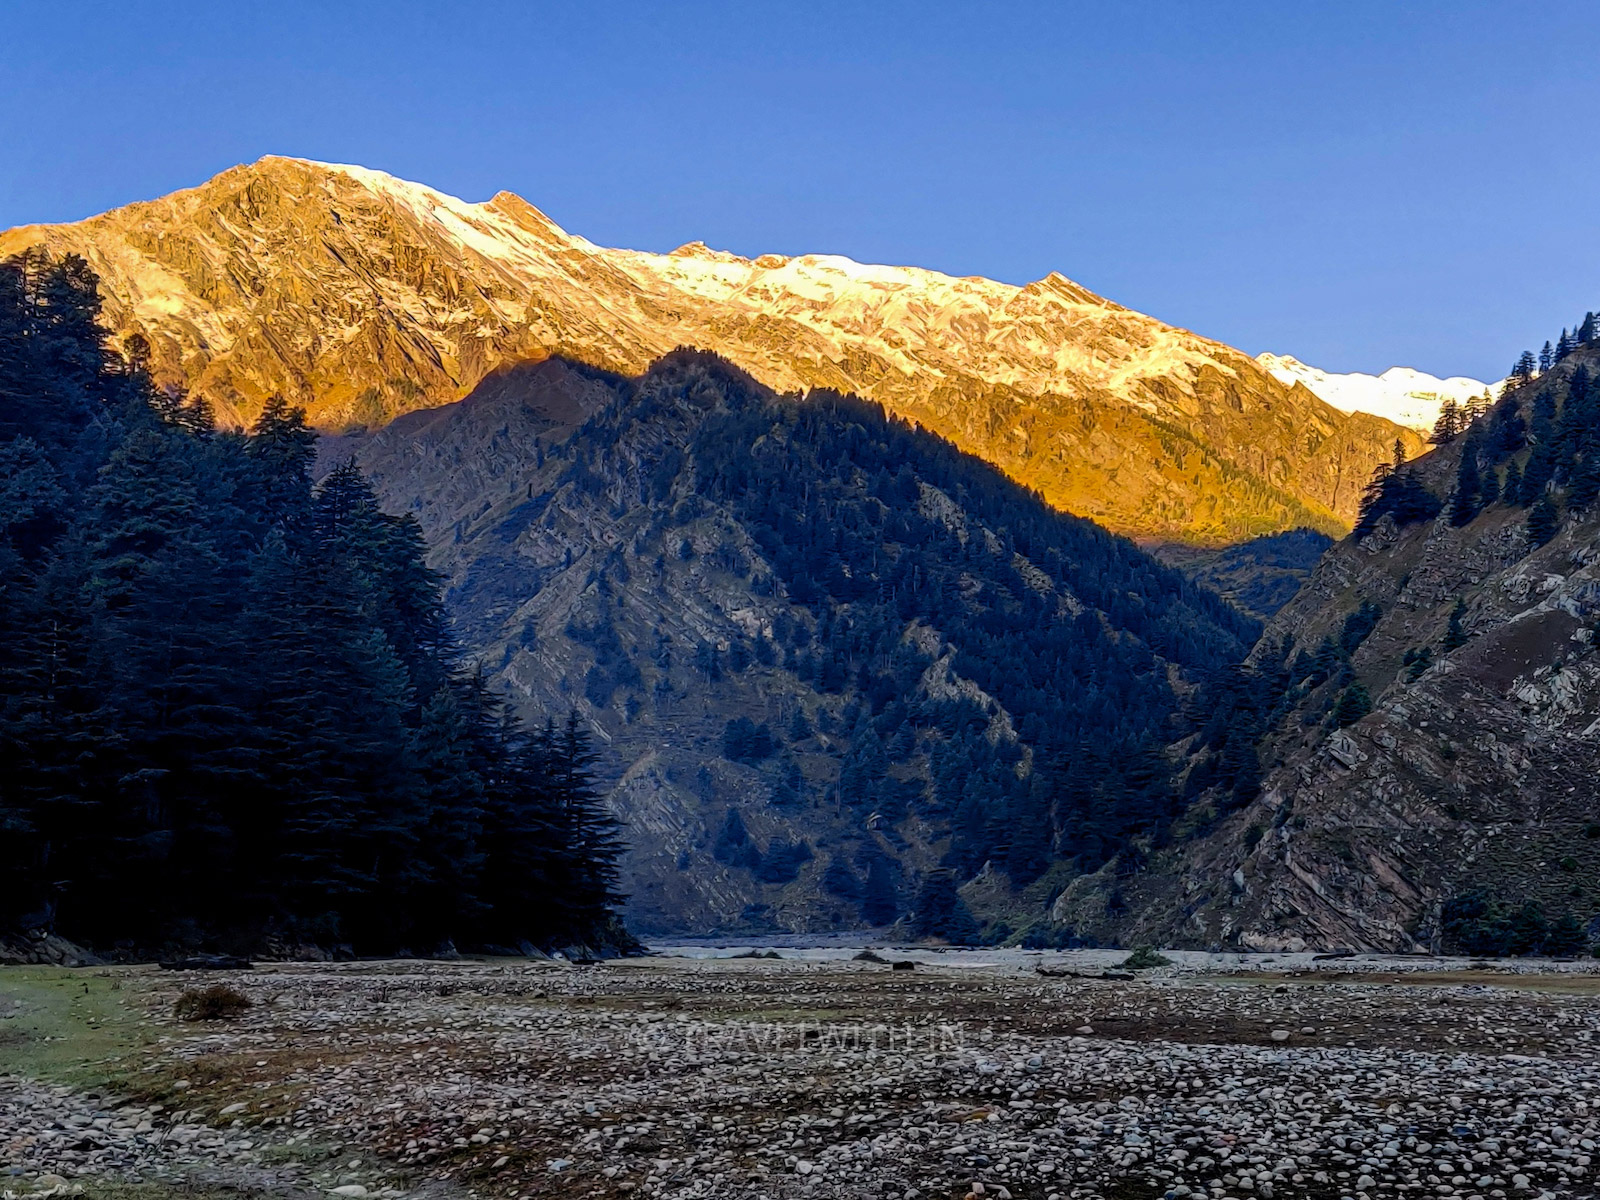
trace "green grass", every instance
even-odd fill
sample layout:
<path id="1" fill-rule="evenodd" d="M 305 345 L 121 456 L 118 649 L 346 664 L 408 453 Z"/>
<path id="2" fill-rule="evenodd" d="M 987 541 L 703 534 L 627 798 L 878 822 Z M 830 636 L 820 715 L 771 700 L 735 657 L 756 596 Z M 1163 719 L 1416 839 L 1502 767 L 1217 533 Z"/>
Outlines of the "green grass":
<path id="1" fill-rule="evenodd" d="M 84 1087 L 100 1086 L 119 1073 L 119 1062 L 153 1040 L 153 1030 L 130 1004 L 138 992 L 121 990 L 122 971 L 43 967 L 0 967 L 0 1058 L 6 1070 L 48 1082 Z"/>
<path id="2" fill-rule="evenodd" d="M 136 1183 L 108 1177 L 83 1177 L 75 1180 L 84 1188 L 81 1200 L 268 1200 L 283 1200 L 284 1193 L 239 1186 L 229 1183 L 212 1183 L 190 1180 L 152 1181 Z"/>

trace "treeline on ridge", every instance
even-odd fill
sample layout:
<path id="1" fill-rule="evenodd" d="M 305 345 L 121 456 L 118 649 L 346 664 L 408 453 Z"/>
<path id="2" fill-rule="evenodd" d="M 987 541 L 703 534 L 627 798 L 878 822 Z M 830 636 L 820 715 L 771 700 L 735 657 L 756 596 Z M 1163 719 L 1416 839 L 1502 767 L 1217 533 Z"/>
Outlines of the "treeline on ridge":
<path id="1" fill-rule="evenodd" d="M 273 400 L 249 435 L 216 429 L 204 404 L 152 386 L 137 337 L 122 357 L 106 350 L 95 276 L 79 258 L 52 261 L 35 254 L 0 264 L 0 855 L 0 933 L 44 929 L 99 947 L 350 945 L 356 952 L 431 951 L 446 943 L 505 946 L 625 943 L 614 916 L 619 832 L 590 785 L 591 752 L 577 723 L 524 729 L 476 673 L 460 664 L 414 519 L 382 513 L 360 472 L 347 465 L 312 487 L 313 440 L 300 412 Z"/>

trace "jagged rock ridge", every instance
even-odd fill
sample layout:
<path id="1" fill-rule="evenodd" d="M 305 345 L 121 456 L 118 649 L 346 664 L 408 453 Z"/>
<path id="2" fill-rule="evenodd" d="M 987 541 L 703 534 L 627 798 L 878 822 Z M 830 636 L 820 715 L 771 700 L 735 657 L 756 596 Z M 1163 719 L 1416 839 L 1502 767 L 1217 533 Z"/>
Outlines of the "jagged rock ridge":
<path id="1" fill-rule="evenodd" d="M 103 279 L 109 320 L 122 337 L 141 332 L 152 344 L 158 377 L 206 396 L 225 419 L 247 422 L 273 392 L 292 397 L 325 429 L 380 425 L 400 414 L 463 398 L 492 370 L 557 354 L 629 374 L 680 344 L 716 351 L 779 391 L 824 386 L 872 398 L 993 463 L 1058 506 L 1134 536 L 1218 543 L 1304 525 L 1341 533 L 1354 514 L 1360 488 L 1399 437 L 1414 453 L 1418 437 L 1370 414 L 1340 412 L 1300 386 L 1282 384 L 1247 355 L 1101 299 L 1056 273 L 1023 287 L 911 268 L 866 265 L 830 255 L 740 257 L 692 243 L 668 255 L 604 249 L 565 231 L 510 192 L 476 205 L 366 169 L 269 158 L 225 172 L 202 186 L 70 225 L 21 227 L 0 236 L 0 256 L 36 247 L 83 254 Z"/>

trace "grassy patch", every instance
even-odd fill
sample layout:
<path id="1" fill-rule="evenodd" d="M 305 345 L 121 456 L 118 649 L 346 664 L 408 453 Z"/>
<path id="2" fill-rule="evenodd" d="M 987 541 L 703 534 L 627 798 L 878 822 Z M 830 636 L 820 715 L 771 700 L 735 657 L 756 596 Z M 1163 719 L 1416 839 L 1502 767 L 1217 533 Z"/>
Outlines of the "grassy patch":
<path id="1" fill-rule="evenodd" d="M 154 1031 L 137 1009 L 138 990 L 124 990 L 124 971 L 41 967 L 0 967 L 0 1056 L 8 1070 L 42 1080 L 82 1087 L 98 1086 L 117 1073 L 121 1062 L 153 1040 Z"/>
<path id="2" fill-rule="evenodd" d="M 190 1179 L 133 1183 L 125 1180 L 102 1177 L 85 1177 L 75 1181 L 83 1186 L 82 1200 L 285 1200 L 286 1193 L 220 1182 L 212 1182 Z"/>

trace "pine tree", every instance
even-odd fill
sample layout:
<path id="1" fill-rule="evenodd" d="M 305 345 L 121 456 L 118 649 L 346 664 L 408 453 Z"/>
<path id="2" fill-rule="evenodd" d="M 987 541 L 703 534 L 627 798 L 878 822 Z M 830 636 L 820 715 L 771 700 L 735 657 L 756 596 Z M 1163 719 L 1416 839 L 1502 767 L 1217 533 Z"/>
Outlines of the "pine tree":
<path id="1" fill-rule="evenodd" d="M 936 939 L 959 945 L 970 945 L 976 941 L 978 933 L 977 925 L 958 890 L 954 875 L 949 870 L 936 870 L 926 877 L 917 894 L 911 920 L 911 931 L 918 939 Z"/>
<path id="2" fill-rule="evenodd" d="M 831 858 L 822 878 L 823 890 L 829 894 L 850 902 L 860 902 L 864 896 L 864 888 L 861 880 L 842 857 L 836 855 Z"/>
<path id="3" fill-rule="evenodd" d="M 1447 397 L 1443 402 L 1430 438 L 1431 443 L 1435 445 L 1445 445 L 1454 440 L 1462 431 L 1462 418 L 1460 406 L 1453 397 Z"/>
<path id="4" fill-rule="evenodd" d="M 1480 477 L 1480 489 L 1479 504 L 1480 510 L 1494 505 L 1499 499 L 1501 495 L 1501 477 L 1498 471 L 1490 470 Z"/>
<path id="5" fill-rule="evenodd" d="M 862 916 L 871 926 L 881 926 L 889 924 L 895 920 L 899 912 L 899 903 L 889 860 L 883 854 L 875 854 L 869 863 L 863 893 Z"/>
<path id="6" fill-rule="evenodd" d="M 713 845 L 713 858 L 727 866 L 754 870 L 760 861 L 760 852 L 751 839 L 744 821 L 738 809 L 730 807 L 727 811 Z"/>
<path id="7" fill-rule="evenodd" d="M 1481 483 L 1477 463 L 1478 442 L 1475 435 L 1469 435 L 1464 444 L 1458 465 L 1450 515 L 1451 525 L 1463 526 L 1471 522 L 1480 510 L 1481 494 Z"/>
<path id="8" fill-rule="evenodd" d="M 439 578 L 426 568 L 416 521 L 385 514 L 352 464 L 337 468 L 314 493 L 309 482 L 315 438 L 298 411 L 272 400 L 250 436 L 217 432 L 205 404 L 151 387 L 148 346 L 130 338 L 126 362 L 105 352 L 95 280 L 82 261 L 29 256 L 0 266 L 0 667 L 0 853 L 9 874 L 0 895 L 0 932 L 41 926 L 87 942 L 153 946 L 174 938 L 243 944 L 271 934 L 380 952 L 452 941 L 613 938 L 618 831 L 592 785 L 592 753 L 580 728 L 527 735 L 478 673 L 459 670 L 445 625 Z"/>
<path id="9" fill-rule="evenodd" d="M 1358 508 L 1358 517 L 1353 531 L 1358 537 L 1372 530 L 1386 510 L 1385 502 L 1388 482 L 1393 473 L 1393 468 L 1389 463 L 1380 461 L 1375 467 L 1371 478 L 1363 491 Z"/>
<path id="10" fill-rule="evenodd" d="M 1544 345 L 1539 355 L 1539 371 L 1541 375 L 1548 372 L 1554 364 L 1554 352 L 1551 342 L 1547 340 Z"/>
<path id="11" fill-rule="evenodd" d="M 489 742 L 491 768 L 482 800 L 482 856 L 478 895 L 489 910 L 482 921 L 483 941 L 509 948 L 546 945 L 562 940 L 572 916 L 551 903 L 562 887 L 569 847 L 566 829 L 553 788 L 548 783 L 542 738 L 530 733 L 501 701 L 498 726 Z M 596 914 L 590 929 L 606 919 Z"/>
<path id="12" fill-rule="evenodd" d="M 1009 808 L 1007 823 L 1010 835 L 1005 864 L 1005 869 L 1014 887 L 1026 887 L 1046 871 L 1052 859 L 1053 824 L 1048 794 L 1043 779 L 1035 779 L 1029 787 L 1014 798 Z"/>
<path id="13" fill-rule="evenodd" d="M 1535 549 L 1544 545 L 1554 537 L 1558 527 L 1558 519 L 1555 507 L 1548 495 L 1541 495 L 1530 511 L 1525 524 L 1526 534 L 1530 549 Z"/>
<path id="14" fill-rule="evenodd" d="M 1502 500 L 1508 505 L 1515 505 L 1520 504 L 1523 487 L 1523 476 L 1520 464 L 1514 458 L 1507 467 L 1501 490 Z"/>
<path id="15" fill-rule="evenodd" d="M 490 907 L 482 897 L 482 881 L 487 860 L 486 825 L 497 768 L 492 735 L 500 716 L 480 674 L 475 674 L 439 688 L 423 707 L 419 726 L 414 735 L 414 752 L 421 783 L 417 827 L 413 832 L 424 852 L 425 871 L 415 872 L 411 885 L 422 889 L 429 922 L 418 932 L 431 946 L 449 938 L 452 931 L 469 927 L 486 916 Z"/>
<path id="16" fill-rule="evenodd" d="M 1591 452 L 1580 461 L 1573 473 L 1567 500 L 1569 508 L 1575 511 L 1583 511 L 1589 509 L 1600 496 L 1600 454 Z"/>
<path id="17" fill-rule="evenodd" d="M 1523 469 L 1518 497 L 1519 504 L 1524 507 L 1531 506 L 1545 496 L 1548 487 L 1554 476 L 1557 463 L 1557 454 L 1552 441 L 1547 438 L 1536 443 Z"/>
<path id="18" fill-rule="evenodd" d="M 253 467 L 247 510 L 266 526 L 301 524 L 309 515 L 311 496 L 311 468 L 315 458 L 316 433 L 306 425 L 304 409 L 291 407 L 280 395 L 268 400 L 251 433 L 246 452 Z"/>
<path id="19" fill-rule="evenodd" d="M 1494 408 L 1485 444 L 1485 449 L 1493 462 L 1499 462 L 1522 448 L 1526 439 L 1526 425 L 1516 404 L 1502 402 Z"/>
<path id="20" fill-rule="evenodd" d="M 1573 453 L 1584 454 L 1600 448 L 1600 389 L 1593 386 L 1592 378 L 1587 366 L 1581 363 L 1575 366 L 1568 379 L 1568 391 L 1562 414 L 1568 429 L 1564 442 L 1565 447 Z"/>
<path id="21" fill-rule="evenodd" d="M 546 740 L 545 778 L 564 821 L 566 867 L 560 900 L 567 911 L 568 936 L 578 936 L 594 925 L 597 915 L 605 913 L 625 898 L 618 889 L 620 874 L 618 865 L 625 847 L 621 825 L 600 796 L 594 781 L 595 754 L 587 731 L 576 712 L 569 712 L 566 723 Z"/>
<path id="22" fill-rule="evenodd" d="M 803 706 L 797 703 L 788 728 L 787 737 L 791 744 L 806 740 L 811 737 L 814 731 Z"/>
<path id="23" fill-rule="evenodd" d="M 1352 724 L 1371 712 L 1372 706 L 1370 695 L 1361 683 L 1355 682 L 1346 687 L 1340 694 L 1334 710 L 1333 717 L 1335 724 L 1342 728 Z"/>
<path id="24" fill-rule="evenodd" d="M 1444 651 L 1449 652 L 1465 644 L 1468 639 L 1463 623 L 1466 613 L 1465 599 L 1458 598 L 1449 616 L 1446 633 L 1441 644 Z"/>
<path id="25" fill-rule="evenodd" d="M 1424 646 L 1415 651 L 1408 666 L 1407 681 L 1415 681 L 1421 677 L 1433 663 L 1433 651 L 1431 646 Z"/>

